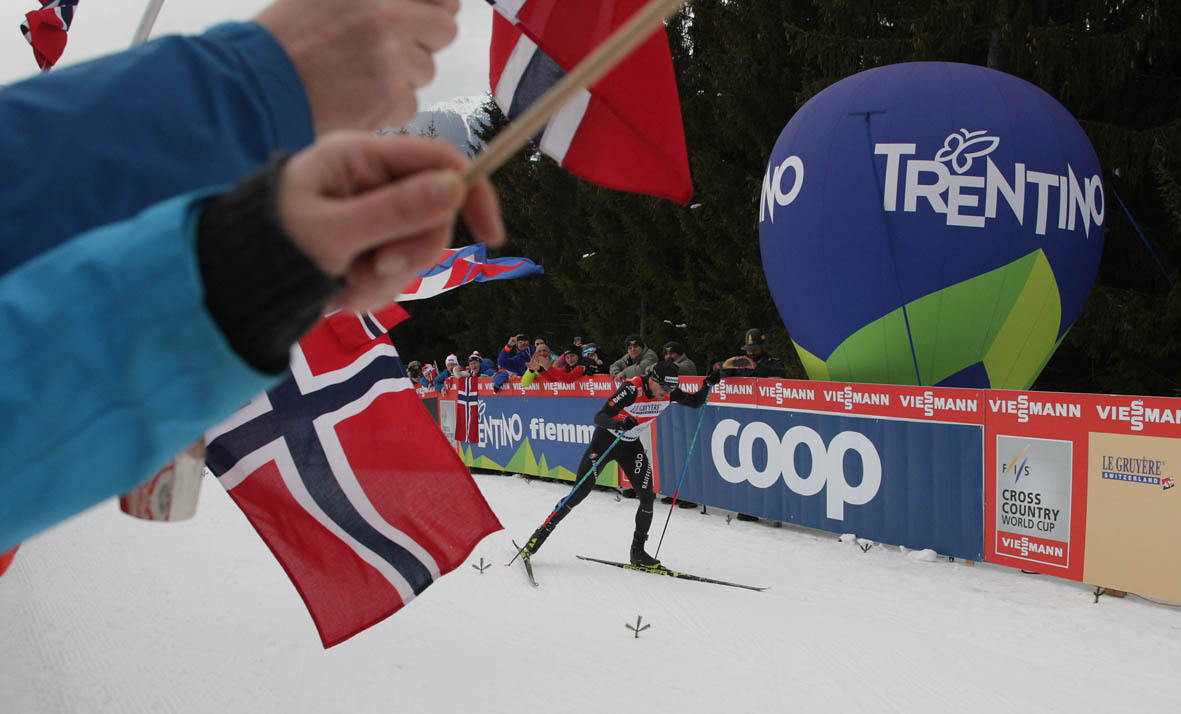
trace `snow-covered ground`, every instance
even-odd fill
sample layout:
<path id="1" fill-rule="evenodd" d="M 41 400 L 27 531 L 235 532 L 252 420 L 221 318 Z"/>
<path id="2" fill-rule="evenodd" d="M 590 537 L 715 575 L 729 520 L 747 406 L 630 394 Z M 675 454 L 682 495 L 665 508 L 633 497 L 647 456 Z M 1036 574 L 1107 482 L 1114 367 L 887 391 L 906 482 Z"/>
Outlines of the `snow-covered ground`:
<path id="1" fill-rule="evenodd" d="M 625 559 L 636 502 L 596 491 L 561 527 L 534 560 L 540 588 L 530 588 L 520 566 L 502 567 L 513 551 L 509 537 L 524 538 L 567 491 L 567 485 L 484 474 L 476 479 L 507 529 L 479 543 L 469 562 L 494 563 L 482 573 L 464 564 L 395 616 L 339 646 L 325 652 L 294 588 L 224 492 L 207 479 L 196 519 L 180 524 L 153 524 L 127 518 L 110 502 L 26 544 L 0 585 L 0 713 L 9 714 L 74 712 L 498 712 L 511 713 L 750 712 L 1177 712 L 1181 698 L 1181 611 L 1136 599 L 1094 599 L 1088 586 L 986 565 L 923 559 L 886 546 L 863 550 L 830 534 L 726 519 L 726 512 L 675 509 L 660 556 L 672 568 L 771 588 L 761 593 L 631 572 L 575 559 L 574 554 Z M 625 627 L 639 616 L 651 626 L 637 638 Z M 658 508 L 653 545 L 668 510 Z"/>

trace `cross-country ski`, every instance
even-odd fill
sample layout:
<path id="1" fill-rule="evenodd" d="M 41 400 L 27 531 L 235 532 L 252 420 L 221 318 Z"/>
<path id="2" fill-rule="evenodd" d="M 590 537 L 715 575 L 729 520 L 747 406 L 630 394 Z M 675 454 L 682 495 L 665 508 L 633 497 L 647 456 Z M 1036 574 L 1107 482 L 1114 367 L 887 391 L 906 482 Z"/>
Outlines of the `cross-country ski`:
<path id="1" fill-rule="evenodd" d="M 533 587 L 539 587 L 533 572 L 531 561 L 530 554 L 513 540 L 512 543 L 516 551 L 515 555 L 522 563 L 528 579 Z M 512 565 L 511 561 L 507 565 Z"/>
<path id="2" fill-rule="evenodd" d="M 599 563 L 629 570 L 660 575 L 664 575 L 683 580 L 715 584 L 758 591 L 763 591 L 768 588 L 748 585 L 705 577 L 670 569 L 660 564 L 652 566 L 636 565 L 629 563 L 618 562 L 579 555 L 577 557 L 582 560 Z"/>

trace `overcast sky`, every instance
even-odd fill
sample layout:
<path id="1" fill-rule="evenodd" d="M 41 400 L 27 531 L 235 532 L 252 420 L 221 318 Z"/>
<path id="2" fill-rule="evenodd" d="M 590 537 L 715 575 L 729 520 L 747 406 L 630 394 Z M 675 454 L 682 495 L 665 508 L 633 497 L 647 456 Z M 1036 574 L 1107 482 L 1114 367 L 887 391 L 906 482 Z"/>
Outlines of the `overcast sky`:
<path id="1" fill-rule="evenodd" d="M 437 71 L 435 81 L 418 92 L 419 108 L 424 109 L 439 101 L 460 96 L 478 96 L 488 91 L 488 57 L 492 10 L 484 0 L 462 0 L 458 40 L 435 57 Z M 127 48 L 149 0 L 81 0 L 59 68 Z M 177 33 L 196 34 L 221 21 L 249 19 L 269 3 L 265 0 L 165 0 L 152 36 Z M 0 11 L 0 85 L 37 75 L 38 71 L 31 49 L 18 30 L 25 12 L 39 7 L 38 0 L 5 0 Z"/>

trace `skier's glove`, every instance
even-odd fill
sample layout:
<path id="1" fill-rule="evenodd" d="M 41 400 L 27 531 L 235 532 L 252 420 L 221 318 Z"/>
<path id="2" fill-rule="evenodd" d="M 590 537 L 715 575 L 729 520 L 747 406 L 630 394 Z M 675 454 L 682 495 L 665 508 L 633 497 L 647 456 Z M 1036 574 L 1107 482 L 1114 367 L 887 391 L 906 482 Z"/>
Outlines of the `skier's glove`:
<path id="1" fill-rule="evenodd" d="M 629 415 L 620 422 L 620 427 L 623 431 L 627 431 L 637 426 L 639 422 L 634 416 Z"/>
<path id="2" fill-rule="evenodd" d="M 719 383 L 722 379 L 720 370 L 716 368 L 711 370 L 704 380 L 705 385 L 712 387 Z"/>

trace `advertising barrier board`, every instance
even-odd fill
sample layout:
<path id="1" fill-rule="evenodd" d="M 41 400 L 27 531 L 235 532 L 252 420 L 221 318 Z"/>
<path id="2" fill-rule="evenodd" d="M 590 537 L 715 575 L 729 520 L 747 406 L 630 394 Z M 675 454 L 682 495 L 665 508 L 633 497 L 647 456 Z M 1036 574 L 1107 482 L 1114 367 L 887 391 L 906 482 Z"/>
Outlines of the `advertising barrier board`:
<path id="1" fill-rule="evenodd" d="M 980 488 L 983 437 L 980 391 L 752 379 L 722 381 L 726 391 L 711 396 L 680 493 L 681 498 L 774 520 L 916 548 L 931 548 L 944 555 L 976 560 L 982 557 L 983 508 Z M 665 480 L 663 494 L 674 492 L 698 415 L 693 410 L 674 407 L 658 423 L 658 443 Z"/>
<path id="2" fill-rule="evenodd" d="M 1181 517 L 1181 498 L 1174 486 L 1181 471 L 1181 400 L 1130 396 L 988 391 L 985 470 L 986 514 L 986 559 L 1006 565 L 1181 602 L 1181 532 L 1174 526 Z"/>
<path id="3" fill-rule="evenodd" d="M 456 442 L 462 457 L 468 467 L 508 471 L 571 481 L 582 477 L 576 471 L 594 430 L 593 417 L 615 388 L 608 377 L 571 384 L 553 383 L 522 388 L 518 382 L 508 385 L 492 398 L 491 379 L 481 378 L 479 388 L 479 443 Z M 601 469 L 596 479 L 596 484 L 614 487 L 619 485 L 618 468 L 612 463 Z"/>
<path id="4" fill-rule="evenodd" d="M 661 416 L 646 443 L 661 493 L 690 501 L 771 519 L 972 560 L 982 559 L 1002 565 L 1181 602 L 1181 494 L 1181 400 L 1167 398 L 916 387 L 784 380 L 727 378 L 711 394 L 704 412 L 672 404 Z M 480 380 L 479 443 L 456 443 L 468 465 L 572 480 L 592 431 L 593 417 L 615 386 L 607 376 L 574 384 L 512 385 L 493 395 L 489 379 Z M 438 400 L 442 429 L 454 435 L 455 395 L 452 389 Z M 600 475 L 598 484 L 626 486 L 613 464 Z M 701 378 L 686 378 L 681 387 L 689 393 L 701 387 Z M 700 416 L 701 424 L 690 459 L 686 460 Z"/>

